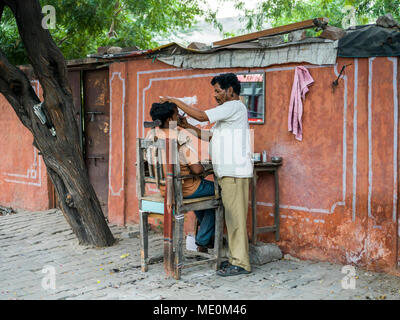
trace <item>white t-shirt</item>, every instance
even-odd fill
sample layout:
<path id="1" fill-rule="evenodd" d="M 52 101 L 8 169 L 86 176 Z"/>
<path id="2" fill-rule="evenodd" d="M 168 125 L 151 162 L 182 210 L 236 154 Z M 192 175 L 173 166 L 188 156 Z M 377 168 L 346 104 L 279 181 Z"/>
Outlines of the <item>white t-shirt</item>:
<path id="1" fill-rule="evenodd" d="M 226 176 L 242 178 L 253 177 L 253 164 L 251 159 L 252 149 L 251 137 L 246 106 L 239 100 L 225 102 L 225 103 L 215 108 L 211 109 L 205 111 L 209 119 L 210 123 L 216 123 L 211 130 L 213 134 L 210 145 L 210 153 L 212 158 L 213 168 L 216 175 L 220 178 Z"/>

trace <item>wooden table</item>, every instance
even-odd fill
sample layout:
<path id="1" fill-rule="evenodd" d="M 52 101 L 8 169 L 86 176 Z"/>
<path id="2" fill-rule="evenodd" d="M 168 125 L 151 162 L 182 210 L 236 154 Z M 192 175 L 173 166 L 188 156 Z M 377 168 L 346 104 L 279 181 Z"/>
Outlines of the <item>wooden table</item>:
<path id="1" fill-rule="evenodd" d="M 279 231 L 280 226 L 279 203 L 279 185 L 278 170 L 282 163 L 274 163 L 270 162 L 264 163 L 260 162 L 256 162 L 254 165 L 254 169 L 252 181 L 252 244 L 256 245 L 257 241 L 257 235 L 261 233 L 271 232 L 275 232 L 275 238 L 277 242 L 280 236 Z M 274 176 L 275 201 L 274 202 L 274 225 L 271 226 L 257 227 L 257 211 L 256 188 L 258 176 L 257 175 L 258 172 L 271 172 Z"/>
<path id="2" fill-rule="evenodd" d="M 278 163 L 268 162 L 264 163 L 260 162 L 254 162 L 253 177 L 251 182 L 252 188 L 252 240 L 252 244 L 257 244 L 257 234 L 271 232 L 275 232 L 275 237 L 276 241 L 279 241 L 280 235 L 280 231 L 279 192 L 279 181 L 278 170 L 282 163 L 283 162 Z M 275 192 L 274 211 L 274 225 L 271 226 L 257 227 L 257 208 L 256 191 L 255 193 L 258 178 L 257 173 L 259 172 L 269 172 L 274 174 L 274 188 Z M 212 165 L 211 161 L 207 160 L 201 162 L 206 170 L 212 172 Z M 196 228 L 197 231 L 198 224 Z"/>

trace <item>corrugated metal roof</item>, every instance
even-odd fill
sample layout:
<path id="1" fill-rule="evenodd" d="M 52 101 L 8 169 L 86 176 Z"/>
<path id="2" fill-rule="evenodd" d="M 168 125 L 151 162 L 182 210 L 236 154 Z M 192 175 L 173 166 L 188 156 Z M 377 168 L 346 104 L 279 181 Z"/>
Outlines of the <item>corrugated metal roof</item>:
<path id="1" fill-rule="evenodd" d="M 316 41 L 315 39 L 307 41 L 299 41 L 295 43 L 289 43 L 281 44 L 269 47 L 264 47 L 251 43 L 246 43 L 236 44 L 222 48 L 218 48 L 199 52 L 177 52 L 170 54 L 163 51 L 159 51 L 155 58 L 167 64 L 186 69 L 190 68 L 205 69 L 243 67 L 265 67 L 276 64 L 293 63 L 307 63 L 319 65 L 330 65 L 336 63 L 337 53 L 337 41 L 325 40 L 321 39 Z"/>
<path id="2" fill-rule="evenodd" d="M 266 47 L 257 42 L 249 42 L 234 44 L 223 47 L 201 50 L 187 48 L 177 43 L 172 43 L 158 47 L 153 49 L 115 54 L 107 54 L 102 56 L 92 55 L 90 57 L 105 59 L 127 59 L 146 55 L 170 65 L 181 68 L 197 68 L 204 69 L 234 67 L 266 67 L 274 64 L 293 63 L 302 63 L 302 62 L 321 65 L 326 64 L 335 64 L 337 55 L 337 42 L 329 40 L 316 38 L 308 38 L 301 41 L 284 43 L 272 46 Z"/>

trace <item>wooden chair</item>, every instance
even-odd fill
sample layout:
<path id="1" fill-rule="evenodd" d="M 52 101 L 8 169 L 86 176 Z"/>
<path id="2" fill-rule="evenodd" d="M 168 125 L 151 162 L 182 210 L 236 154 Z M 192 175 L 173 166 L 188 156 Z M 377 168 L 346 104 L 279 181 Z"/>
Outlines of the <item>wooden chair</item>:
<path id="1" fill-rule="evenodd" d="M 138 138 L 136 146 L 137 156 L 137 195 L 139 203 L 141 260 L 141 268 L 144 273 L 148 270 L 149 257 L 148 256 L 148 217 L 160 217 L 164 218 L 164 264 L 167 275 L 172 275 L 175 279 L 180 279 L 182 269 L 206 263 L 214 263 L 215 269 L 217 269 L 221 261 L 223 226 L 223 210 L 222 201 L 219 194 L 217 179 L 214 176 L 215 190 L 215 195 L 213 196 L 190 199 L 184 199 L 182 193 L 182 180 L 194 176 L 181 176 L 177 140 L 158 139 L 154 134 L 154 138 L 150 139 Z M 216 221 L 215 230 L 214 248 L 213 253 L 203 253 L 184 250 L 184 214 L 196 210 L 210 209 L 211 208 L 215 209 L 215 217 Z M 172 239 L 166 236 L 167 220 L 164 203 L 165 199 L 159 194 L 146 194 L 146 185 L 150 184 L 158 186 L 166 184 L 162 163 L 170 157 L 166 157 L 168 149 L 167 146 L 168 140 L 173 162 L 173 187 L 174 191 L 173 214 L 171 219 L 173 231 Z M 193 255 L 204 257 L 205 259 L 199 261 L 188 263 L 184 262 L 184 255 L 188 256 Z M 173 253 L 167 253 L 170 240 L 172 240 Z M 213 173 L 207 170 L 202 176 L 204 177 Z"/>

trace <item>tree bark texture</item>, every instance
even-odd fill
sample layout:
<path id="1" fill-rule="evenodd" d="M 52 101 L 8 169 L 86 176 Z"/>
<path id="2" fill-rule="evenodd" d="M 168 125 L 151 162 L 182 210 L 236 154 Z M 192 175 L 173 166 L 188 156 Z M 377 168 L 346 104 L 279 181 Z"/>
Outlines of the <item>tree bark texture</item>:
<path id="1" fill-rule="evenodd" d="M 54 185 L 59 199 L 62 212 L 78 239 L 80 244 L 101 246 L 111 246 L 115 240 L 106 222 L 99 202 L 93 187 L 89 181 L 87 170 L 80 146 L 79 133 L 73 113 L 73 102 L 72 93 L 67 78 L 67 70 L 64 57 L 59 49 L 55 44 L 48 30 L 43 28 L 41 22 L 43 17 L 39 0 L 0 0 L 0 19 L 4 6 L 8 6 L 12 11 L 16 19 L 20 35 L 37 78 L 43 90 L 44 101 L 41 108 L 47 119 L 47 124 L 43 125 L 33 110 L 33 106 L 40 103 L 27 77 L 21 70 L 10 63 L 0 49 L 0 92 L 4 95 L 15 111 L 21 122 L 32 132 L 34 139 L 33 144 L 41 153 L 49 175 Z M 57 136 L 53 136 L 48 128 L 54 127 Z"/>

